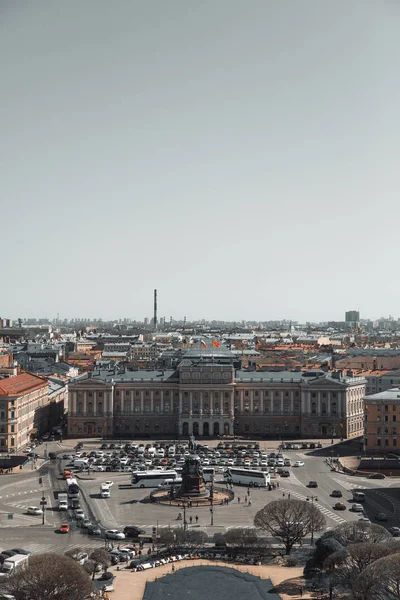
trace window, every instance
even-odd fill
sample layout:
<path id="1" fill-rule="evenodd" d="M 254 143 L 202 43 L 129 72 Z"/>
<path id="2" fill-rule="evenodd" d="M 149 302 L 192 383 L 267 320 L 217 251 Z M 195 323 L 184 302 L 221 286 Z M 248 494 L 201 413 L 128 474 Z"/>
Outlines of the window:
<path id="1" fill-rule="evenodd" d="M 155 431 L 157 434 L 160 430 L 160 426 L 157 422 L 155 425 Z"/>
<path id="2" fill-rule="evenodd" d="M 389 446 L 389 440 L 387 439 L 385 439 L 385 446 Z"/>
<path id="3" fill-rule="evenodd" d="M 169 397 L 169 390 L 166 390 L 165 392 L 165 396 L 168 397 Z"/>
<path id="4" fill-rule="evenodd" d="M 145 391 L 145 396 L 148 397 L 149 397 L 149 391 Z"/>
<path id="5" fill-rule="evenodd" d="M 82 414 L 83 412 L 83 402 L 78 402 L 77 411 L 78 413 Z"/>
<path id="6" fill-rule="evenodd" d="M 377 427 L 377 435 L 380 435 L 381 433 L 381 427 Z"/>
<path id="7" fill-rule="evenodd" d="M 287 390 L 285 393 L 285 397 L 289 397 L 289 393 Z"/>
<path id="8" fill-rule="evenodd" d="M 128 398 L 130 397 L 130 392 L 129 391 L 125 391 L 125 397 L 129 397 Z"/>
<path id="9" fill-rule="evenodd" d="M 250 427 L 248 423 L 247 422 L 244 426 L 244 428 L 245 432 L 249 432 L 250 431 Z"/>
<path id="10" fill-rule="evenodd" d="M 103 410 L 103 405 L 100 401 L 97 405 L 97 410 L 98 414 L 102 414 Z"/>
<path id="11" fill-rule="evenodd" d="M 101 398 L 103 397 L 103 392 L 98 392 L 98 397 Z"/>
<path id="12" fill-rule="evenodd" d="M 397 446 L 397 440 L 395 437 L 392 441 L 392 445 L 395 446 Z"/>
<path id="13" fill-rule="evenodd" d="M 140 391 L 138 390 L 135 391 L 135 396 L 138 397 L 140 397 Z"/>
<path id="14" fill-rule="evenodd" d="M 115 408 L 115 412 L 118 413 L 120 412 L 120 405 L 118 404 L 116 404 Z"/>
<path id="15" fill-rule="evenodd" d="M 245 391 L 245 397 L 248 397 L 249 396 L 249 392 L 247 391 Z"/>
<path id="16" fill-rule="evenodd" d="M 12 436 L 11 441 L 11 446 L 14 446 L 15 444 L 15 440 Z"/>
<path id="17" fill-rule="evenodd" d="M 224 407 L 224 411 L 225 413 L 229 413 L 230 411 L 230 406 L 229 402 L 225 402 Z M 257 409 L 258 411 L 258 408 Z"/>
<path id="18" fill-rule="evenodd" d="M 377 446 L 380 447 L 381 445 L 381 439 L 377 439 Z"/>
<path id="19" fill-rule="evenodd" d="M 312 414 L 316 414 L 316 404 L 314 401 L 311 406 L 311 412 Z"/>
<path id="20" fill-rule="evenodd" d="M 93 397 L 93 393 L 91 392 L 89 392 L 88 395 L 88 397 L 91 397 L 89 398 Z"/>
<path id="21" fill-rule="evenodd" d="M 396 415 L 392 415 L 392 421 L 395 422 L 396 422 Z"/>
<path id="22" fill-rule="evenodd" d="M 88 414 L 93 414 L 93 404 L 94 403 L 90 402 L 88 404 L 88 411 L 87 409 Z"/>
<path id="23" fill-rule="evenodd" d="M 389 408 L 388 405 L 385 405 L 385 406 L 384 410 L 387 411 L 388 411 Z"/>
<path id="24" fill-rule="evenodd" d="M 384 417 L 386 423 L 387 421 L 388 423 L 389 418 L 388 415 L 385 415 L 385 419 Z"/>
<path id="25" fill-rule="evenodd" d="M 325 402 L 323 402 L 322 405 L 321 409 L 321 413 L 322 415 L 326 415 L 327 413 L 327 407 Z"/>
<path id="26" fill-rule="evenodd" d="M 322 397 L 324 398 L 328 397 L 327 396 L 326 392 L 323 392 Z"/>
<path id="27" fill-rule="evenodd" d="M 15 425 L 11 425 L 11 433 L 15 433 Z"/>
<path id="28" fill-rule="evenodd" d="M 337 393 L 335 392 L 332 393 L 332 398 L 336 398 L 337 397 Z"/>
<path id="29" fill-rule="evenodd" d="M 336 415 L 337 413 L 337 406 L 336 402 L 333 402 L 331 405 L 331 409 L 332 415 Z"/>
<path id="30" fill-rule="evenodd" d="M 316 398 L 316 393 L 314 392 L 312 392 L 312 398 Z"/>

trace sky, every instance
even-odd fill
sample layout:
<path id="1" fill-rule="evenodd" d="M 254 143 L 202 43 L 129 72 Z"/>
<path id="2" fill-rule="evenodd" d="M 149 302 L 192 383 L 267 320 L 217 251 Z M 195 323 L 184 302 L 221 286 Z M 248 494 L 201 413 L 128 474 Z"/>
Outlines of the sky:
<path id="1" fill-rule="evenodd" d="M 400 8 L 397 0 L 186 0 L 70 0 L 66 2 L 35 0 L 2 0 L 0 7 L 0 199 L 2 262 L 0 292 L 1 317 L 89 317 L 142 319 L 152 315 L 153 289 L 158 288 L 159 316 L 193 319 L 256 320 L 288 319 L 304 321 L 344 320 L 344 310 L 360 309 L 362 319 L 400 314 L 400 279 L 396 275 L 399 250 L 400 54 Z"/>

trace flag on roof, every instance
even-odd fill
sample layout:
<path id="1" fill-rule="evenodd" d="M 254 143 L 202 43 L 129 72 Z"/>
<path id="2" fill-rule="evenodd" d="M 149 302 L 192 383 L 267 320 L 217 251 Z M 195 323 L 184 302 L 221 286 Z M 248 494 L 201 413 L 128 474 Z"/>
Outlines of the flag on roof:
<path id="1" fill-rule="evenodd" d="M 220 348 L 220 343 L 218 341 L 214 340 L 212 340 L 212 346 L 218 348 Z"/>

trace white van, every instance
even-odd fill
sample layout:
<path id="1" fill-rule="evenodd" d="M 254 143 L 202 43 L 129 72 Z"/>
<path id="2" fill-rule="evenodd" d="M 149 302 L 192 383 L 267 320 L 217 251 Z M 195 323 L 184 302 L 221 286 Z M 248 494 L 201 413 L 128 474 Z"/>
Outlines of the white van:
<path id="1" fill-rule="evenodd" d="M 175 446 L 170 446 L 168 449 L 168 456 L 170 457 L 174 457 L 176 453 Z"/>
<path id="2" fill-rule="evenodd" d="M 103 488 L 102 490 L 101 488 L 100 494 L 101 498 L 110 498 L 111 496 L 110 489 L 108 488 Z"/>
<path id="3" fill-rule="evenodd" d="M 364 502 L 365 500 L 365 494 L 362 492 L 353 490 L 353 499 L 357 501 L 358 502 Z"/>

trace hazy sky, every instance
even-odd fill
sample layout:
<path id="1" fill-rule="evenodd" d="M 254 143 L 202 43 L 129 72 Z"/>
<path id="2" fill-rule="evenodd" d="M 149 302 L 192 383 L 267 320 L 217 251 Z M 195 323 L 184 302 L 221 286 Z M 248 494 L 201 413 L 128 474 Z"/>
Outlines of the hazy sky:
<path id="1" fill-rule="evenodd" d="M 397 274 L 399 249 L 400 13 L 398 0 L 67 0 L 2 0 L 0 4 L 0 148 L 1 260 L 0 316 L 98 316 L 110 318 L 151 316 L 153 287 L 159 289 L 159 316 L 182 318 L 340 320 L 346 309 L 360 309 L 362 317 L 400 316 L 400 281 Z"/>

